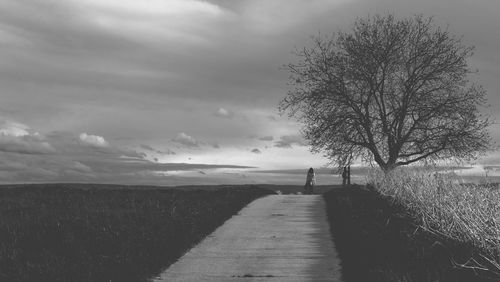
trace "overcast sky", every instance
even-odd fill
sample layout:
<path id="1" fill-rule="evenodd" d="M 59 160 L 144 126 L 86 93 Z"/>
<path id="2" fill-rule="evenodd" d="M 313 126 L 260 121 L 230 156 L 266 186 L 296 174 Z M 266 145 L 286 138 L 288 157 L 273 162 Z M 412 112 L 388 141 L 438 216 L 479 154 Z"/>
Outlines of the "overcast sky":
<path id="1" fill-rule="evenodd" d="M 230 171 L 237 167 L 256 167 L 260 169 L 277 169 L 319 167 L 328 162 L 319 155 L 312 155 L 299 134 L 300 126 L 294 121 L 278 115 L 277 106 L 286 93 L 288 73 L 280 67 L 295 60 L 292 49 L 308 45 L 311 36 L 320 32 L 326 34 L 347 28 L 356 18 L 378 13 L 390 12 L 402 17 L 420 13 L 435 17 L 437 24 L 449 25 L 452 32 L 463 37 L 465 44 L 477 46 L 470 64 L 480 72 L 475 78 L 486 88 L 491 106 L 489 110 L 500 122 L 500 0 L 426 0 L 422 1 L 380 0 L 257 0 L 251 1 L 215 0 L 211 1 L 183 0 L 0 0 L 0 182 L 77 181 L 104 182 L 135 182 L 161 184 L 177 184 L 182 171 L 196 172 L 202 175 L 210 171 Z M 499 154 L 494 153 L 482 162 L 500 163 Z M 500 140 L 500 127 L 497 123 L 492 129 L 494 140 Z"/>

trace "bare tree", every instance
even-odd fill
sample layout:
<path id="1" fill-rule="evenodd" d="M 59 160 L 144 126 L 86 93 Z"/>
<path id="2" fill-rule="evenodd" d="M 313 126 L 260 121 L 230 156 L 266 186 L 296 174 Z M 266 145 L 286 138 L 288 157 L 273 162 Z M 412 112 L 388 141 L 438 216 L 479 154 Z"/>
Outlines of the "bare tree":
<path id="1" fill-rule="evenodd" d="M 462 41 L 447 30 L 434 25 L 433 19 L 420 16 L 404 19 L 399 19 L 388 13 L 354 21 L 351 32 L 340 32 L 330 37 L 318 36 L 313 38 L 313 45 L 297 51 L 299 61 L 286 66 L 291 73 L 292 89 L 280 103 L 280 112 L 287 112 L 304 124 L 303 131 L 305 138 L 310 142 L 313 152 L 325 152 L 332 162 L 342 166 L 350 164 L 353 159 L 362 158 L 367 161 L 374 161 L 385 171 L 422 160 L 454 158 L 473 158 L 490 148 L 491 140 L 487 130 L 491 122 L 488 117 L 481 114 L 479 109 L 486 104 L 485 92 L 481 86 L 468 81 L 468 76 L 472 72 L 466 63 L 474 48 L 462 45 Z"/>

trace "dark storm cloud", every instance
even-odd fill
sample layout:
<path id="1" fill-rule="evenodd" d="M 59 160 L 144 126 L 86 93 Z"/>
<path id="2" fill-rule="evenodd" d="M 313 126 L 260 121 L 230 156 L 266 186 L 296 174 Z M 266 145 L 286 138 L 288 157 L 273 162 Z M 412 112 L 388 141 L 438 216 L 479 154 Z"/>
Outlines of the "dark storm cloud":
<path id="1" fill-rule="evenodd" d="M 214 102 L 224 100 L 234 103 L 255 103 L 273 108 L 283 95 L 287 74 L 278 68 L 294 59 L 291 49 L 306 45 L 308 36 L 320 30 L 326 34 L 349 24 L 356 17 L 376 12 L 399 11 L 405 14 L 422 12 L 433 15 L 468 33 L 473 43 L 488 43 L 478 49 L 487 62 L 495 62 L 497 48 L 490 38 L 483 38 L 480 34 L 494 34 L 497 28 L 488 21 L 494 7 L 463 1 L 453 2 L 456 8 L 449 9 L 449 1 L 309 1 L 241 1 L 237 4 L 230 1 L 163 1 L 144 2 L 132 1 L 71 1 L 14 0 L 2 2 L 0 12 L 3 39 L 8 43 L 3 53 L 1 79 L 5 88 L 18 88 L 27 80 L 42 87 L 38 91 L 46 92 L 51 88 L 72 88 L 68 92 L 84 91 L 86 99 L 106 100 L 120 93 L 131 104 L 135 93 L 162 99 L 173 96 Z M 61 95 L 41 93 L 57 103 Z M 463 16 L 460 20 L 452 16 L 456 14 Z M 470 22 L 472 18 L 484 24 Z M 66 99 L 73 94 L 65 92 Z"/>
<path id="2" fill-rule="evenodd" d="M 96 89 L 106 92 L 111 91 L 136 92 L 160 97 L 164 95 L 195 98 L 205 100 L 225 100 L 269 103 L 270 99 L 276 101 L 283 95 L 283 83 L 287 75 L 278 68 L 294 58 L 290 53 L 293 47 L 308 44 L 304 39 L 320 30 L 327 33 L 348 24 L 357 16 L 364 16 L 369 13 L 402 10 L 405 14 L 423 12 L 436 15 L 470 33 L 474 42 L 482 43 L 486 41 L 480 34 L 494 34 L 496 27 L 487 21 L 495 7 L 464 1 L 453 2 L 456 8 L 450 9 L 449 1 L 394 1 L 241 1 L 238 5 L 225 1 L 204 2 L 200 1 L 172 1 L 170 5 L 180 11 L 174 15 L 156 2 L 137 4 L 127 1 L 120 5 L 118 1 L 67 1 L 18 0 L 1 2 L 1 22 L 5 38 L 11 45 L 2 61 L 8 68 L 2 68 L 4 79 L 14 82 L 29 79 L 36 84 Z M 489 45 L 480 49 L 493 55 L 496 46 Z M 470 22 L 471 17 L 483 24 L 459 24 Z M 464 15 L 462 20 L 455 19 L 454 14 Z M 9 60 L 6 55 L 16 55 Z M 167 21 L 163 16 L 171 16 Z"/>
<path id="3" fill-rule="evenodd" d="M 230 42 L 215 40 L 224 35 L 216 31 L 229 21 L 234 21 L 232 14 L 214 5 L 190 13 L 179 11 L 179 15 L 172 16 L 167 9 L 164 14 L 151 15 L 146 3 L 135 5 L 126 10 L 127 3 L 117 6 L 115 11 L 95 1 L 70 1 L 60 2 L 32 0 L 28 1 L 7 1 L 2 4 L 1 24 L 11 46 L 2 62 L 8 65 L 10 69 L 3 69 L 3 77 L 13 84 L 28 79 L 34 83 L 47 87 L 51 85 L 92 89 L 106 92 L 117 91 L 132 93 L 139 92 L 150 95 L 189 97 L 206 100 L 221 99 L 235 100 L 235 94 L 248 87 L 254 88 L 251 96 L 236 95 L 252 102 L 259 96 L 263 97 L 273 78 L 280 77 L 276 69 L 269 69 L 262 63 L 268 59 L 253 51 L 267 45 L 261 38 Z M 190 25 L 185 25 L 188 16 L 199 16 L 191 19 Z M 266 88 L 255 89 L 257 80 Z M 188 6 L 180 1 L 174 1 L 175 5 Z M 119 1 L 101 1 L 115 4 Z M 235 36 L 236 30 L 226 36 Z M 204 3 L 200 1 L 184 1 L 195 3 Z M 35 12 L 42 17 L 32 17 Z M 161 16 L 171 16 L 168 20 Z M 282 63 L 276 61 L 276 67 Z M 209 26 L 204 27 L 208 20 Z"/>
<path id="4" fill-rule="evenodd" d="M 305 21 L 308 16 L 302 16 L 295 22 L 292 17 L 287 19 L 287 25 L 267 23 L 272 18 L 265 10 L 265 2 L 243 3 L 226 8 L 226 3 L 195 1 L 165 1 L 177 9 L 173 12 L 159 8 L 157 14 L 152 14 L 148 5 L 158 5 L 158 1 L 132 5 L 132 1 L 126 1 L 122 4 L 117 1 L 2 1 L 0 27 L 3 32 L 0 36 L 8 43 L 0 56 L 2 66 L 0 79 L 7 102 L 28 110 L 18 114 L 36 121 L 40 117 L 52 117 L 54 113 L 66 114 L 64 105 L 77 103 L 95 113 L 98 107 L 108 107 L 108 111 L 128 111 L 130 106 L 140 103 L 145 106 L 143 110 L 134 109 L 130 116 L 141 115 L 151 107 L 164 106 L 163 119 L 169 119 L 167 109 L 178 109 L 185 105 L 226 102 L 237 104 L 264 106 L 272 111 L 284 92 L 282 86 L 287 74 L 279 70 L 280 66 L 289 61 L 294 40 L 282 40 L 280 32 Z M 27 101 L 34 96 L 34 91 L 39 99 L 36 110 Z M 294 2 L 303 7 L 302 11 L 310 10 L 307 5 Z M 177 97 L 178 102 L 162 104 L 166 101 L 172 101 L 172 97 Z M 162 119 L 154 119 L 152 129 Z M 54 109 L 43 109 L 41 105 L 49 105 Z M 100 121 L 90 119 L 98 127 Z M 200 126 L 193 123 L 194 130 L 198 130 Z M 315 7 L 313 15 L 321 8 Z"/>

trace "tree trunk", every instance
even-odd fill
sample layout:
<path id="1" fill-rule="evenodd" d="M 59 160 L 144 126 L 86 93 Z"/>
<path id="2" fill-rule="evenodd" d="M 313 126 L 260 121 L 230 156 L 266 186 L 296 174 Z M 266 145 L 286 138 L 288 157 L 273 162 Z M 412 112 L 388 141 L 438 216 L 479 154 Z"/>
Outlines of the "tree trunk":
<path id="1" fill-rule="evenodd" d="M 351 183 L 351 169 L 350 164 L 347 168 L 347 186 L 350 187 Z"/>
<path id="2" fill-rule="evenodd" d="M 386 175 L 395 169 L 398 166 L 394 163 L 389 163 L 381 165 L 380 166 L 384 173 Z"/>

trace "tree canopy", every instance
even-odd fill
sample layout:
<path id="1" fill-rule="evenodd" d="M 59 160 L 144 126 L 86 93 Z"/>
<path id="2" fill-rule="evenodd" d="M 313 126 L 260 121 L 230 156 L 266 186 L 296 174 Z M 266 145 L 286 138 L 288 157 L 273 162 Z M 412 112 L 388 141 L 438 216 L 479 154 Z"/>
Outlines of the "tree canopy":
<path id="1" fill-rule="evenodd" d="M 472 54 L 473 47 L 465 46 L 459 37 L 452 35 L 449 30 L 435 25 L 432 19 L 419 15 L 409 18 L 400 19 L 389 13 L 356 20 L 349 32 L 340 31 L 328 37 L 319 35 L 313 38 L 312 46 L 297 51 L 298 62 L 289 64 L 291 89 L 280 103 L 280 111 L 298 119 L 303 125 L 303 133 L 315 152 L 323 152 L 333 162 L 340 166 L 347 165 L 359 157 L 366 161 L 375 162 L 386 172 L 396 167 L 420 161 L 453 158 L 473 158 L 490 148 L 491 141 L 488 131 L 491 120 L 480 112 L 480 108 L 486 104 L 485 91 L 482 86 L 468 81 L 471 71 L 467 61 Z"/>

